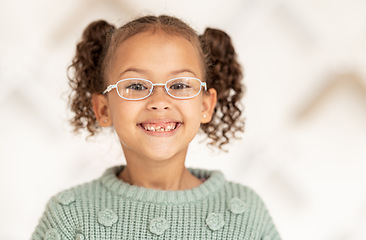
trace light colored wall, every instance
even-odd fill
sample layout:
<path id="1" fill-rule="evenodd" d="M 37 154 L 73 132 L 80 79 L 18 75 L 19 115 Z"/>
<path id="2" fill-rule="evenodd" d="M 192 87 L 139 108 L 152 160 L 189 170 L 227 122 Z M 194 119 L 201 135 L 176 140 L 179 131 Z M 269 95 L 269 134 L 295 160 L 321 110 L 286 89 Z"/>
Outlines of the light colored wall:
<path id="1" fill-rule="evenodd" d="M 37 0 L 31 1 L 14 0 L 0 2 L 0 185 L 1 189 L 0 206 L 0 239 L 9 240 L 27 239 L 31 234 L 50 196 L 66 188 L 99 177 L 106 168 L 124 161 L 115 137 L 108 135 L 108 131 L 88 143 L 83 137 L 71 135 L 67 120 L 70 114 L 66 109 L 67 87 L 66 69 L 74 53 L 75 45 L 86 25 L 91 21 L 102 18 L 115 23 L 120 24 L 136 16 L 152 13 L 173 14 L 185 20 L 200 32 L 207 26 L 221 28 L 231 35 L 245 70 L 245 83 L 248 89 L 244 101 L 247 119 L 246 132 L 241 140 L 229 147 L 229 153 L 214 153 L 195 140 L 190 150 L 187 161 L 188 166 L 223 170 L 228 179 L 245 184 L 255 189 L 264 199 L 284 239 L 309 240 L 355 240 L 366 239 L 366 161 L 366 13 L 366 2 L 362 0 L 315 1 L 295 0 L 244 0 L 222 1 L 217 0 L 185 1 L 112 0 L 54 1 Z"/>

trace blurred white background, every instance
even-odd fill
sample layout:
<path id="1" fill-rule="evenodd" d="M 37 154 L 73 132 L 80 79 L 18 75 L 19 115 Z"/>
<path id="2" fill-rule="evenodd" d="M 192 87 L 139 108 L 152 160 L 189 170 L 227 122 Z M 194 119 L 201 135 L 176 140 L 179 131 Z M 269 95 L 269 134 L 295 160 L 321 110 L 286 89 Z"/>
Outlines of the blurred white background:
<path id="1" fill-rule="evenodd" d="M 264 199 L 284 240 L 366 240 L 366 13 L 366 0 L 234 0 L 230 1 L 208 0 L 193 1 L 143 0 L 82 0 L 76 1 L 14 0 L 0 2 L 0 178 L 0 240 L 29 239 L 50 197 L 63 189 L 95 179 L 108 167 L 124 162 L 115 137 L 110 135 L 108 130 L 96 138 L 85 142 L 85 136 L 74 136 L 67 121 L 70 116 L 66 103 L 68 89 L 66 72 L 83 29 L 92 21 L 102 18 L 118 25 L 143 14 L 170 14 L 180 17 L 201 33 L 208 26 L 223 29 L 231 35 L 245 70 L 245 83 L 248 89 L 244 101 L 247 120 L 245 133 L 242 139 L 229 147 L 229 152 L 217 154 L 195 140 L 191 147 L 187 162 L 187 166 L 222 170 L 227 178 L 254 188 Z"/>

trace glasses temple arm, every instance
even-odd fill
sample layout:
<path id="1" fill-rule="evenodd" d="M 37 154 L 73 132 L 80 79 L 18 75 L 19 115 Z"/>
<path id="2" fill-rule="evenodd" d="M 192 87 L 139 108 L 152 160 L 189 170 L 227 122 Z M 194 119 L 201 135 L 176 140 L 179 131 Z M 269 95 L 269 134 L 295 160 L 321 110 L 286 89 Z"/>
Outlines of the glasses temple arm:
<path id="1" fill-rule="evenodd" d="M 105 94 L 109 92 L 113 89 L 116 88 L 116 85 L 109 85 L 105 91 L 102 93 Z"/>

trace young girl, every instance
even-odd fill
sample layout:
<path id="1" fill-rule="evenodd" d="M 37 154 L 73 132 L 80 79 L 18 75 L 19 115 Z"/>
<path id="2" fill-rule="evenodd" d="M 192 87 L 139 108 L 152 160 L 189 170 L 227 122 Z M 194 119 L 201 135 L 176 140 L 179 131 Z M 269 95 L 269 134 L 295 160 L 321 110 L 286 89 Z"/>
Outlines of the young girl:
<path id="1" fill-rule="evenodd" d="M 222 172 L 185 168 L 185 159 L 189 144 L 201 128 L 211 140 L 211 144 L 221 149 L 239 131 L 243 131 L 239 102 L 243 93 L 242 72 L 229 36 L 220 30 L 208 29 L 200 36 L 191 28 L 177 18 L 166 16 L 144 16 L 117 28 L 104 21 L 93 22 L 85 30 L 70 68 L 75 72 L 69 81 L 73 91 L 70 97 L 72 110 L 75 114 L 72 122 L 76 131 L 85 128 L 93 135 L 103 128 L 112 126 L 119 138 L 127 164 L 109 169 L 98 179 L 59 193 L 50 200 L 43 216 L 33 234 L 32 239 L 204 239 L 227 239 L 276 240 L 280 238 L 262 201 L 252 190 L 242 185 L 226 181 Z"/>

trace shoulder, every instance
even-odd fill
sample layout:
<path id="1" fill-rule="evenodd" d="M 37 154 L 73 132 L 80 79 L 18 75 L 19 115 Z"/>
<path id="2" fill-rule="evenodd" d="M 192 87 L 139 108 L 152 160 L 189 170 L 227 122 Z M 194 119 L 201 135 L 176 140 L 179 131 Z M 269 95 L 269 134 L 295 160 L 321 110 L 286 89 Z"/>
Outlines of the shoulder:
<path id="1" fill-rule="evenodd" d="M 197 177 L 197 178 L 205 180 L 203 184 L 208 189 L 209 189 L 212 194 L 215 192 L 224 196 L 226 200 L 233 198 L 238 198 L 246 202 L 255 204 L 259 203 L 262 204 L 263 202 L 259 195 L 250 187 L 236 182 L 228 181 L 222 172 L 218 170 L 193 169 L 189 169 L 191 173 Z"/>
<path id="2" fill-rule="evenodd" d="M 274 239 L 279 240 L 280 236 L 278 232 L 271 216 L 263 200 L 258 193 L 251 188 L 247 186 L 238 183 L 232 182 L 226 182 L 225 189 L 227 197 L 227 206 L 230 211 L 235 214 L 242 213 L 248 217 L 244 218 L 246 223 L 252 225 L 252 229 L 258 229 L 265 237 L 262 239 Z"/>
<path id="3" fill-rule="evenodd" d="M 247 202 L 262 202 L 260 196 L 250 187 L 237 182 L 228 181 L 225 176 L 221 171 L 217 170 L 209 170 L 195 169 L 191 169 L 191 172 L 197 177 L 201 179 L 206 179 L 205 183 L 208 182 L 214 186 L 213 190 L 218 190 L 221 192 L 225 192 L 225 196 L 228 198 L 239 198 Z"/>
<path id="4" fill-rule="evenodd" d="M 235 182 L 227 181 L 225 185 L 225 191 L 231 196 L 240 198 L 248 202 L 263 202 L 260 196 L 255 190 L 248 186 L 240 183 Z"/>
<path id="5" fill-rule="evenodd" d="M 222 208 L 221 212 L 229 225 L 239 229 L 244 229 L 243 231 L 257 234 L 264 239 L 279 240 L 280 238 L 269 212 L 264 202 L 258 193 L 250 187 L 236 182 L 228 181 L 220 171 L 212 171 L 206 176 L 210 175 L 207 181 L 210 181 L 210 177 L 217 178 L 217 175 L 221 176 L 220 184 L 215 181 L 216 191 L 211 191 L 210 202 L 213 204 L 220 204 L 220 207 L 215 205 L 216 209 Z M 235 218 L 231 217 L 235 216 Z"/>
<path id="6" fill-rule="evenodd" d="M 115 185 L 116 173 L 120 170 L 119 166 L 108 169 L 98 178 L 89 182 L 83 183 L 67 189 L 65 189 L 52 196 L 48 202 L 46 207 L 46 211 L 57 211 L 56 214 L 64 208 L 68 208 L 75 207 L 75 203 L 78 203 L 76 207 L 83 205 L 83 202 L 92 202 L 101 195 L 105 196 L 109 194 L 109 185 Z"/>
<path id="7" fill-rule="evenodd" d="M 77 185 L 73 187 L 66 189 L 63 190 L 51 197 L 50 202 L 53 202 L 61 205 L 62 206 L 67 206 L 74 202 L 78 199 L 79 200 L 86 197 L 91 193 L 95 193 L 99 189 L 101 184 L 101 180 L 97 179 L 83 184 Z"/>
<path id="8" fill-rule="evenodd" d="M 242 203 L 242 205 L 245 205 L 246 211 L 252 211 L 268 213 L 267 209 L 263 200 L 257 192 L 250 187 L 236 182 L 226 181 L 226 183 L 223 188 L 224 189 L 221 190 L 225 192 L 226 200 L 229 206 L 234 206 L 240 203 Z"/>
<path id="9" fill-rule="evenodd" d="M 80 205 L 87 200 L 93 198 L 98 195 L 98 193 L 102 188 L 102 184 L 100 178 L 95 180 L 81 184 L 75 186 L 61 191 L 51 197 L 48 202 L 46 206 L 45 214 L 49 213 L 56 217 L 61 217 L 59 218 L 65 219 L 69 216 L 68 212 L 71 209 L 80 207 Z"/>
<path id="10" fill-rule="evenodd" d="M 69 239 L 69 237 L 74 235 L 75 230 L 74 227 L 79 225 L 80 213 L 83 209 L 82 208 L 83 204 L 87 198 L 93 196 L 94 189 L 98 189 L 101 183 L 100 180 L 95 180 L 90 182 L 78 185 L 74 187 L 60 191 L 60 192 L 52 196 L 47 203 L 42 216 L 40 219 L 36 228 L 32 235 L 32 239 L 43 239 L 47 240 L 52 239 Z"/>
<path id="11" fill-rule="evenodd" d="M 224 204 L 231 212 L 235 213 L 244 211 L 249 213 L 254 212 L 257 214 L 261 214 L 264 216 L 269 215 L 266 207 L 262 199 L 257 192 L 250 187 L 236 182 L 228 181 L 222 172 L 217 170 L 191 169 L 191 172 L 197 177 L 201 179 L 207 179 L 202 185 L 206 185 L 205 187 L 209 190 L 210 194 L 209 198 L 216 200 L 213 202 L 220 202 L 220 204 Z"/>
<path id="12" fill-rule="evenodd" d="M 50 202 L 57 203 L 63 206 L 67 206 L 76 201 L 77 200 L 90 199 L 90 197 L 97 196 L 103 192 L 108 190 L 109 185 L 114 185 L 114 181 L 116 181 L 116 173 L 120 170 L 121 166 L 117 166 L 108 169 L 98 178 L 86 183 L 80 184 L 67 189 L 61 191 L 51 197 Z"/>

